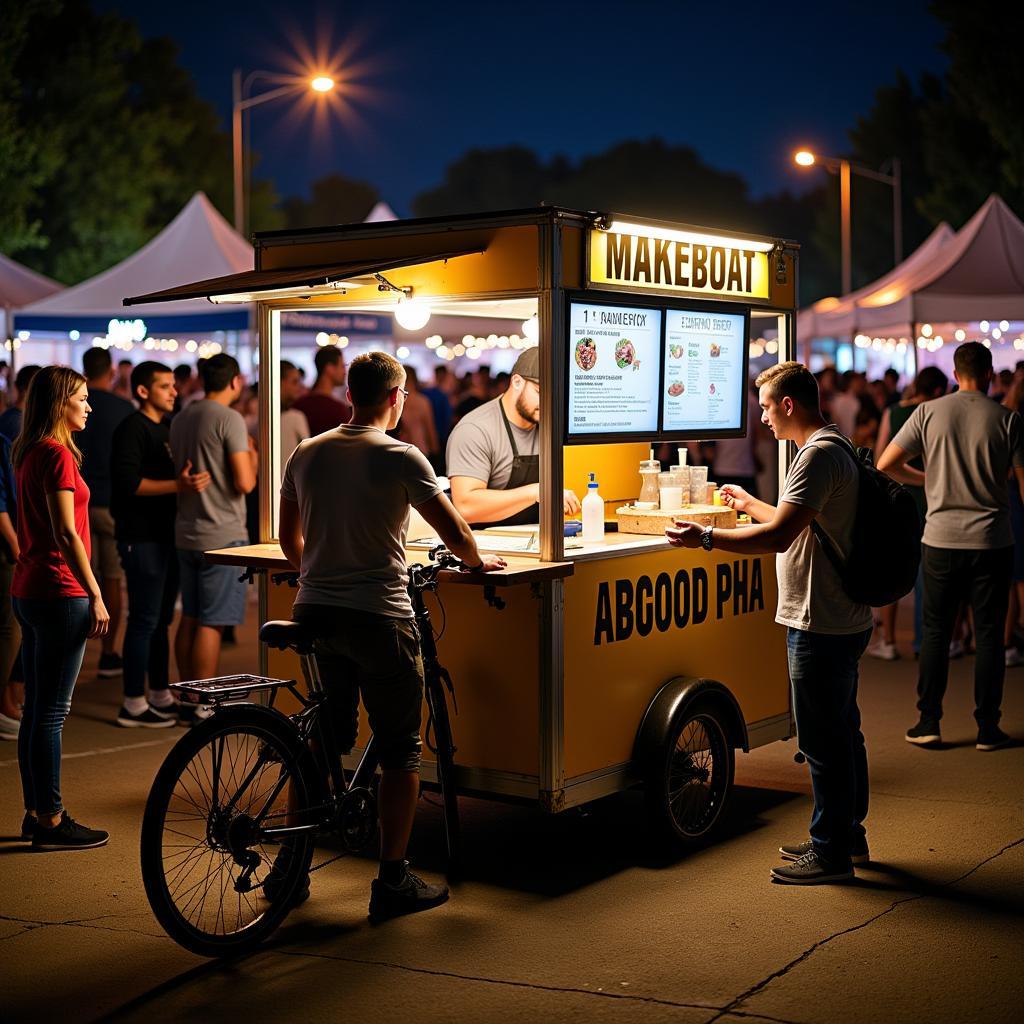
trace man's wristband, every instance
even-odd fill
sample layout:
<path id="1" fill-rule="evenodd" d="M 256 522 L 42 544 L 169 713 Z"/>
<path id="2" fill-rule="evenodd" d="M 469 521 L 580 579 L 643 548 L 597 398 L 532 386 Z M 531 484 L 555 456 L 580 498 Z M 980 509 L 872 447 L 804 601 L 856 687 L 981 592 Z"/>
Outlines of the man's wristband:
<path id="1" fill-rule="evenodd" d="M 478 565 L 470 566 L 464 563 L 463 563 L 461 571 L 468 572 L 476 572 L 482 570 L 484 566 L 482 558 Z"/>

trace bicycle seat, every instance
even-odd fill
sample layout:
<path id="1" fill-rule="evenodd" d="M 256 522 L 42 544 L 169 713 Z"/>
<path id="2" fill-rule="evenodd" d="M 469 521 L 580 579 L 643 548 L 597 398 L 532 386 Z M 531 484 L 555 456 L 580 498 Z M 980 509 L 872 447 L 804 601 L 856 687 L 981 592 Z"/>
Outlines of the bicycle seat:
<path id="1" fill-rule="evenodd" d="M 293 649 L 300 654 L 313 654 L 315 642 L 317 638 L 316 634 L 310 627 L 299 622 L 287 620 L 272 620 L 263 624 L 259 634 L 260 640 L 269 646 L 280 650 Z"/>

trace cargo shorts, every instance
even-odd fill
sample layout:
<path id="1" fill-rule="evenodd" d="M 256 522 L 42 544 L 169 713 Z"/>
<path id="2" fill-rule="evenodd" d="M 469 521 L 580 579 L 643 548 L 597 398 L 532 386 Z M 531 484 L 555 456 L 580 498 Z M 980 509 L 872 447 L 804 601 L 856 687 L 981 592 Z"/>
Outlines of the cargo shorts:
<path id="1" fill-rule="evenodd" d="M 363 611 L 333 606 L 308 604 L 294 606 L 293 618 L 313 629 L 322 639 L 317 642 L 316 658 L 338 747 L 344 753 L 355 745 L 358 729 L 358 706 L 361 695 L 376 742 L 382 769 L 418 771 L 421 757 L 421 724 L 424 680 L 419 635 L 414 620 L 390 617 Z"/>
<path id="2" fill-rule="evenodd" d="M 115 538 L 115 524 L 109 508 L 100 506 L 89 506 L 89 520 L 92 550 L 91 557 L 91 566 L 97 579 L 119 581 L 125 577 Z"/>

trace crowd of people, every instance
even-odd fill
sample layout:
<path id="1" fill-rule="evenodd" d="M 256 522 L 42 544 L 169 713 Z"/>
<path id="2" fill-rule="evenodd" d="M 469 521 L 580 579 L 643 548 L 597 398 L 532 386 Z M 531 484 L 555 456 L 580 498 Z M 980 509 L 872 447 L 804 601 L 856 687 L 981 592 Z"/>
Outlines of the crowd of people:
<path id="1" fill-rule="evenodd" d="M 226 633 L 244 620 L 248 593 L 235 568 L 211 564 L 202 553 L 254 540 L 253 496 L 258 485 L 256 386 L 247 386 L 232 355 L 201 360 L 198 373 L 152 361 L 114 364 L 107 349 L 92 348 L 83 357 L 83 374 L 65 367 L 21 367 L 0 425 L 0 653 L 0 737 L 17 739 L 26 811 L 21 834 L 37 848 L 87 848 L 107 842 L 107 832 L 75 823 L 63 806 L 60 789 L 60 734 L 89 637 L 100 639 L 99 675 L 123 678 L 117 726 L 159 729 L 204 719 L 210 709 L 175 703 L 170 690 L 171 623 L 180 597 L 181 616 L 172 646 L 181 678 L 214 677 Z M 695 461 L 712 463 L 726 501 L 758 525 L 725 532 L 680 521 L 668 535 L 673 545 L 779 553 L 779 621 L 786 626 L 798 735 L 810 766 L 815 808 L 809 840 L 779 848 L 788 864 L 772 871 L 776 881 L 802 884 L 845 879 L 868 854 L 863 820 L 867 805 L 867 761 L 857 705 L 857 664 L 864 651 L 888 660 L 896 658 L 895 606 L 873 610 L 850 599 L 809 527 L 813 523 L 849 558 L 858 479 L 853 445 L 875 447 L 879 467 L 910 487 L 921 511 L 923 560 L 915 596 L 914 652 L 919 655 L 918 722 L 905 733 L 911 744 L 938 745 L 949 659 L 974 645 L 978 749 L 992 751 L 1010 742 L 998 726 L 1005 668 L 1021 663 L 1024 580 L 1024 437 L 1024 363 L 1013 373 L 993 374 L 990 350 L 971 342 L 957 348 L 954 392 L 942 370 L 928 366 L 901 392 L 894 370 L 878 381 L 828 368 L 815 376 L 797 362 L 773 367 L 756 379 L 746 438 L 690 447 Z M 282 487 L 281 540 L 285 555 L 304 570 L 295 613 L 312 619 L 351 611 L 353 636 L 392 626 L 404 613 L 400 540 L 411 503 L 474 569 L 500 568 L 500 559 L 479 555 L 467 524 L 537 521 L 539 372 L 536 348 L 521 353 L 511 373 L 494 376 L 482 365 L 459 379 L 442 364 L 426 386 L 412 369 L 379 352 L 357 358 L 348 372 L 339 348 L 322 347 L 308 389 L 295 363 L 280 365 Z M 411 776 L 418 767 L 419 700 L 404 700 L 404 718 L 373 702 L 381 666 L 359 663 L 357 644 L 338 638 L 337 662 L 355 670 L 376 731 L 393 743 L 382 787 L 383 903 L 420 909 L 442 896 L 407 871 L 402 859 L 411 823 Z M 776 505 L 757 498 L 758 430 L 800 447 Z M 407 662 L 386 672 L 390 682 L 417 674 L 414 643 L 398 640 Z M 365 580 L 373 606 L 338 587 L 348 571 Z M 452 501 L 440 491 L 435 474 L 448 471 Z M 380 475 L 385 466 L 395 493 L 385 500 Z M 565 513 L 579 512 L 578 499 L 565 491 Z M 376 504 L 372 529 L 354 529 Z"/>

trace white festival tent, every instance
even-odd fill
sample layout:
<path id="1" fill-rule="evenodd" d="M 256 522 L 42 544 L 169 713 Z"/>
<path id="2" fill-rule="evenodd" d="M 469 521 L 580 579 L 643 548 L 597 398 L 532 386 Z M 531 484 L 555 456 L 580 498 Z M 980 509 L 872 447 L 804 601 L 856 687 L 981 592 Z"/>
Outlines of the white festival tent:
<path id="1" fill-rule="evenodd" d="M 18 330 L 75 332 L 106 335 L 109 320 L 143 319 L 147 334 L 247 330 L 249 313 L 248 307 L 218 307 L 202 299 L 138 306 L 126 311 L 122 303 L 123 296 L 144 293 L 173 282 L 185 283 L 196 279 L 244 272 L 253 268 L 253 247 L 232 228 L 202 192 L 197 192 L 168 226 L 136 252 L 114 266 L 89 279 L 56 294 L 24 306 L 14 314 Z"/>
<path id="2" fill-rule="evenodd" d="M 830 311 L 817 311 L 811 336 L 851 336 L 857 332 L 871 333 L 890 328 L 905 328 L 913 335 L 920 323 L 935 323 L 1024 320 L 1024 224 L 998 195 L 993 194 L 955 236 L 937 244 L 929 259 L 922 259 L 907 269 L 906 262 L 875 284 L 837 301 L 834 320 Z"/>
<path id="3" fill-rule="evenodd" d="M 63 286 L 57 282 L 28 268 L 0 253 L 0 306 L 3 312 L 3 319 L 0 325 L 0 336 L 8 338 L 12 331 L 11 317 L 13 310 L 51 295 L 62 290 Z"/>
<path id="4" fill-rule="evenodd" d="M 842 297 L 826 297 L 799 312 L 797 323 L 797 337 L 803 341 L 822 337 L 851 338 L 859 328 L 858 318 L 860 310 L 859 301 L 881 294 L 931 262 L 939 252 L 956 234 L 947 222 L 941 222 L 913 253 L 884 275 L 871 283 Z"/>

